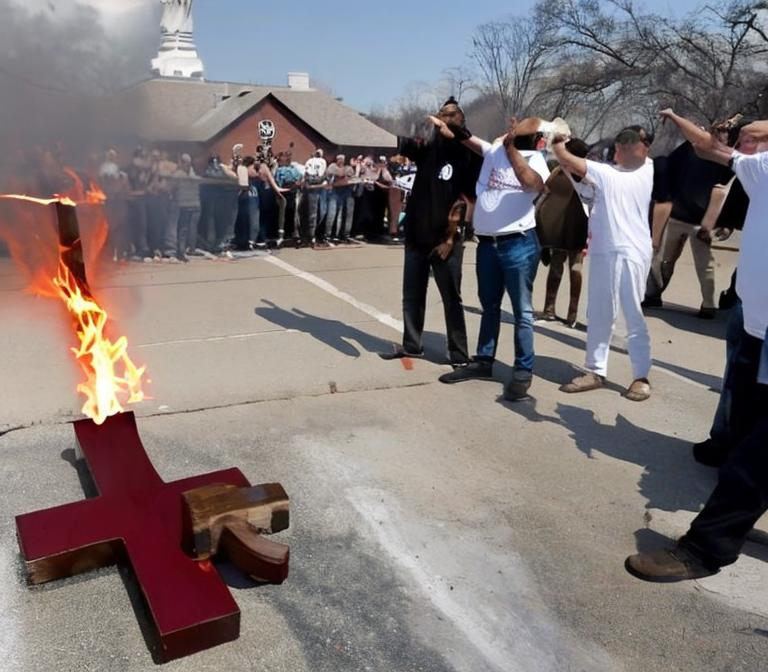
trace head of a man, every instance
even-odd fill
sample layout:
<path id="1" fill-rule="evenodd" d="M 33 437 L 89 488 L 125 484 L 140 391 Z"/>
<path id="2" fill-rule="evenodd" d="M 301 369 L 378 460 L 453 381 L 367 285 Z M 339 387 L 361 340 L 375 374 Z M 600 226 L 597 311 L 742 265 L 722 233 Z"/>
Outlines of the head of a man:
<path id="1" fill-rule="evenodd" d="M 465 114 L 455 98 L 452 95 L 441 107 L 437 115 L 440 120 L 449 125 L 453 125 L 463 127 L 465 124 Z"/>
<path id="2" fill-rule="evenodd" d="M 335 159 L 335 163 L 340 167 L 344 166 L 346 160 L 346 156 L 343 154 L 338 154 Z"/>
<path id="3" fill-rule="evenodd" d="M 314 157 L 317 158 L 323 158 L 324 154 L 323 150 L 321 148 L 317 148 L 314 153 Z"/>
<path id="4" fill-rule="evenodd" d="M 616 137 L 614 141 L 615 151 L 614 160 L 617 165 L 628 170 L 633 170 L 644 165 L 648 157 L 649 148 L 653 138 L 644 128 L 637 126 L 630 126 L 622 130 Z"/>

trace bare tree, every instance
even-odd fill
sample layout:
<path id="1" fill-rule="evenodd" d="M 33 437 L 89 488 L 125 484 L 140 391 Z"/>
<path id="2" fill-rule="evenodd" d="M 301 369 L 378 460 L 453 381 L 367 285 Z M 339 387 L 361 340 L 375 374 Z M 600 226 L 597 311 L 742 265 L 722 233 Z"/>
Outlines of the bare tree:
<path id="1" fill-rule="evenodd" d="M 544 72 L 554 44 L 550 39 L 543 23 L 532 18 L 518 17 L 507 21 L 486 23 L 477 28 L 472 39 L 472 56 L 480 71 L 484 92 L 497 97 L 503 116 L 527 114 L 537 92 L 537 81 Z"/>

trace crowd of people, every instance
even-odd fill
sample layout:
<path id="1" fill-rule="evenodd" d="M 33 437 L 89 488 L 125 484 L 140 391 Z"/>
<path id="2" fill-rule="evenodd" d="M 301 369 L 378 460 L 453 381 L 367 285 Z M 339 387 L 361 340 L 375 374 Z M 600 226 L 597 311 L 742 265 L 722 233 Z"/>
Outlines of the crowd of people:
<path id="1" fill-rule="evenodd" d="M 442 295 L 452 371 L 439 377 L 444 384 L 491 377 L 497 349 L 504 292 L 510 296 L 514 317 L 514 369 L 503 396 L 514 402 L 527 397 L 535 368 L 532 291 L 541 255 L 540 235 L 548 240 L 551 262 L 559 258 L 553 283 L 548 282 L 545 315 L 554 316 L 554 296 L 566 259 L 574 276 L 587 248 L 590 259 L 585 370 L 560 388 L 564 393 L 583 393 L 604 386 L 612 335 L 619 310 L 624 314 L 633 379 L 624 394 L 630 401 L 644 401 L 650 397 L 651 344 L 643 307 L 659 307 L 682 243 L 694 239 L 708 246 L 693 252 L 703 298 L 698 317 L 709 320 L 715 311 L 710 240 L 727 236 L 733 228 L 744 228 L 728 331 L 724 384 L 710 438 L 692 447 L 696 461 L 721 468 L 717 487 L 685 535 L 670 547 L 629 556 L 624 565 L 632 575 L 648 581 L 669 582 L 708 576 L 736 560 L 750 530 L 768 508 L 768 339 L 768 269 L 761 259 L 768 235 L 765 223 L 768 194 L 768 122 L 752 122 L 736 117 L 705 130 L 667 109 L 659 114 L 679 128 L 686 141 L 668 156 L 648 158 L 654 136 L 639 125 L 621 129 L 611 146 L 597 152 L 562 132 L 550 133 L 550 151 L 556 167 L 552 173 L 541 151 L 545 123 L 536 117 L 512 122 L 507 132 L 491 143 L 475 136 L 466 128 L 464 113 L 452 98 L 430 119 L 437 132 L 427 143 L 400 137 L 400 151 L 415 160 L 418 166 L 407 219 L 403 293 L 404 331 L 402 344 L 381 358 L 421 357 L 426 295 L 430 270 Z M 471 203 L 474 208 L 473 226 L 477 240 L 476 269 L 482 314 L 475 357 L 469 358 L 461 295 L 462 241 L 460 219 Z M 575 319 L 577 297 L 572 288 L 568 320 Z"/>
<path id="2" fill-rule="evenodd" d="M 214 154 L 200 173 L 195 170 L 191 155 L 184 153 L 172 159 L 166 151 L 138 147 L 128 162 L 121 162 L 115 149 L 108 150 L 97 171 L 97 181 L 106 194 L 111 234 L 110 248 L 117 259 L 187 261 L 190 255 L 222 255 L 288 245 L 323 248 L 368 242 L 397 242 L 401 215 L 408 190 L 395 180 L 414 170 L 406 159 L 366 156 L 347 157 L 340 153 L 329 164 L 320 148 L 304 163 L 295 162 L 290 150 L 273 155 L 270 147 L 258 146 L 253 155 L 245 155 L 243 144 L 236 144 L 227 163 Z"/>

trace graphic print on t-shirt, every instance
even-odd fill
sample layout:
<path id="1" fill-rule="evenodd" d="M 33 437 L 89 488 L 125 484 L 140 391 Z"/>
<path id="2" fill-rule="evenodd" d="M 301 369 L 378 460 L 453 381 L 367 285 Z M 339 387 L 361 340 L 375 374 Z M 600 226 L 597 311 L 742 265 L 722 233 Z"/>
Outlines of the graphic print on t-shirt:
<path id="1" fill-rule="evenodd" d="M 453 166 L 448 162 L 441 170 L 439 175 L 439 179 L 446 181 L 450 181 L 453 176 L 454 172 Z"/>

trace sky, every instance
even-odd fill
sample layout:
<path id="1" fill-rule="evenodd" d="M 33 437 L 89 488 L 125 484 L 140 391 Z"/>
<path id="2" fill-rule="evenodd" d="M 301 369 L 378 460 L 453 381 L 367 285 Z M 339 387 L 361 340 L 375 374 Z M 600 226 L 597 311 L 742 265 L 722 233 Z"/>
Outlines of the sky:
<path id="1" fill-rule="evenodd" d="M 312 85 L 328 90 L 361 112 L 386 111 L 419 82 L 435 87 L 445 70 L 468 62 L 472 33 L 482 23 L 528 14 L 535 0 L 462 0 L 450 2 L 431 0 L 338 1 L 301 0 L 194 0 L 193 9 L 196 41 L 207 79 L 271 85 L 286 85 L 288 71 L 309 72 Z M 105 27 L 114 33 L 116 49 L 122 49 L 126 32 L 157 32 L 157 37 L 147 34 L 148 44 L 159 43 L 160 0 L 12 0 L 31 10 L 61 17 L 77 3 L 91 4 L 101 12 Z M 635 0 L 637 4 L 663 15 L 680 15 L 693 10 L 700 0 Z M 149 59 L 156 55 L 156 50 L 146 57 L 149 75 Z"/>
<path id="2" fill-rule="evenodd" d="M 313 85 L 320 84 L 361 112 L 386 108 L 402 96 L 411 82 L 438 83 L 445 68 L 455 67 L 467 60 L 473 31 L 479 24 L 529 12 L 533 4 L 530 0 L 520 0 L 516 3 L 497 0 L 462 0 L 450 2 L 431 0 L 405 0 L 337 2 L 298 0 L 194 0 L 193 11 L 197 46 L 205 67 L 207 79 L 285 86 L 287 71 L 309 72 Z M 671 0 L 648 0 L 642 4 L 654 11 L 667 15 L 673 14 Z M 695 8 L 696 0 L 674 0 L 674 11 L 678 14 Z"/>

